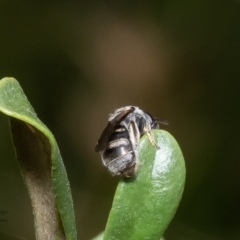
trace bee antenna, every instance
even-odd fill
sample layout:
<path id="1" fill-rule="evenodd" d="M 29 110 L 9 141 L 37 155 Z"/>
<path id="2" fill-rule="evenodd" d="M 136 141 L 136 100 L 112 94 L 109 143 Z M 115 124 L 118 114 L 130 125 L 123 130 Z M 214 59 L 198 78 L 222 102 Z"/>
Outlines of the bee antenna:
<path id="1" fill-rule="evenodd" d="M 165 120 L 159 120 L 157 119 L 156 121 L 161 124 L 168 125 L 169 125 L 169 122 Z"/>

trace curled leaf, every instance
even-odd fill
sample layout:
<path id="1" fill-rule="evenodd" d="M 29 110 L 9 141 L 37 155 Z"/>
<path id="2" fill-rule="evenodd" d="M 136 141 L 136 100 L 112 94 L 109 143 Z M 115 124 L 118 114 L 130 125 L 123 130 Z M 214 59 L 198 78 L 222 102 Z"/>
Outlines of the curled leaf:
<path id="1" fill-rule="evenodd" d="M 5 78 L 0 81 L 0 111 L 10 117 L 10 125 L 12 133 L 12 137 L 18 161 L 23 178 L 27 187 L 33 209 L 35 226 L 36 238 L 41 240 L 44 239 L 66 239 L 73 240 L 77 239 L 72 197 L 66 171 L 56 142 L 53 135 L 37 116 L 34 110 L 24 94 L 22 89 L 18 82 L 13 78 Z"/>

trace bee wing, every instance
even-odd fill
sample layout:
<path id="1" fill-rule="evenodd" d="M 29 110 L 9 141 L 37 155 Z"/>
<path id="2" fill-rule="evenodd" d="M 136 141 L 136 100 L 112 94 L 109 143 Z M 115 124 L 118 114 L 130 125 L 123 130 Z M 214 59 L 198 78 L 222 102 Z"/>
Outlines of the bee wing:
<path id="1" fill-rule="evenodd" d="M 111 121 L 109 121 L 106 127 L 103 131 L 101 135 L 95 148 L 95 151 L 98 152 L 104 150 L 106 147 L 113 131 L 114 131 L 114 127 L 118 124 L 130 113 L 134 111 L 134 108 L 130 108 L 130 109 L 123 110 L 118 113 Z"/>

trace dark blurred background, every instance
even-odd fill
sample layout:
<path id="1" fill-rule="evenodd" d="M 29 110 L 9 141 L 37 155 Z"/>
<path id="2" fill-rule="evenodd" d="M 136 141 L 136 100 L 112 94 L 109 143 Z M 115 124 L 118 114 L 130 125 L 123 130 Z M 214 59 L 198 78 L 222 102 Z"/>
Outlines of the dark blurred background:
<path id="1" fill-rule="evenodd" d="M 20 83 L 41 120 L 50 128 L 57 140 L 66 166 L 72 189 L 76 215 L 78 234 L 78 239 L 89 240 L 103 230 L 105 225 L 118 179 L 110 177 L 101 163 L 99 155 L 93 151 L 100 134 L 107 122 L 108 114 L 116 108 L 127 105 L 136 105 L 157 117 L 168 121 L 171 125 L 162 127 L 170 132 L 178 141 L 185 157 L 187 169 L 187 181 L 182 201 L 177 213 L 166 234 L 168 240 L 232 240 L 240 239 L 240 96 L 240 0 L 201 1 L 154 0 L 144 1 L 59 1 L 22 1 L 0 0 L 0 78 L 7 76 L 15 77 Z M 8 129 L 7 117 L 0 115 L 0 210 L 5 212 L 6 222 L 0 222 L 0 232 L 30 239 L 34 239 L 33 217 L 31 211 L 30 202 L 15 159 Z"/>

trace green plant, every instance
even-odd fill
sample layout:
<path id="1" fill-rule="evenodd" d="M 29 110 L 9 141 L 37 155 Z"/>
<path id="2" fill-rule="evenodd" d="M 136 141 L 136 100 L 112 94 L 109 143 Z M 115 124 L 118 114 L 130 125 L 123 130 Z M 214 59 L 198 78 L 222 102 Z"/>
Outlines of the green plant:
<path id="1" fill-rule="evenodd" d="M 74 213 L 72 199 L 68 179 L 57 144 L 52 134 L 48 129 L 38 118 L 23 92 L 18 82 L 12 78 L 5 78 L 0 81 L 0 111 L 9 116 L 12 136 L 18 161 L 22 175 L 28 190 L 32 205 L 34 214 L 35 230 L 37 239 L 66 239 L 73 240 L 77 239 Z M 118 185 L 106 227 L 105 232 L 93 239 L 96 240 L 138 240 L 140 239 L 159 240 L 170 222 L 176 210 L 181 199 L 185 181 L 185 166 L 183 156 L 179 146 L 173 137 L 165 131 L 161 130 L 155 130 L 152 132 L 156 142 L 160 149 L 156 149 L 150 142 L 147 136 L 143 136 L 140 142 L 138 151 L 138 155 L 141 165 L 135 178 L 129 179 L 121 179 Z"/>
<path id="2" fill-rule="evenodd" d="M 161 130 L 152 130 L 155 141 L 160 148 L 158 151 L 150 142 L 147 135 L 143 136 L 138 149 L 138 153 L 141 166 L 136 177 L 132 179 L 123 179 L 120 181 L 115 194 L 104 236 L 104 240 L 121 240 L 128 239 L 135 240 L 140 239 L 159 240 L 165 230 L 170 222 L 177 208 L 181 198 L 184 187 L 185 177 L 185 166 L 183 156 L 179 147 L 176 141 L 168 132 Z"/>
<path id="3" fill-rule="evenodd" d="M 18 82 L 12 78 L 5 78 L 0 81 L 0 111 L 10 117 L 10 127 L 15 150 L 21 173 L 25 182 L 30 197 L 34 215 L 34 222 L 36 238 L 40 240 L 45 239 L 64 239 L 73 240 L 77 239 L 72 199 L 66 171 L 56 142 L 53 135 L 37 116 L 22 90 Z"/>

